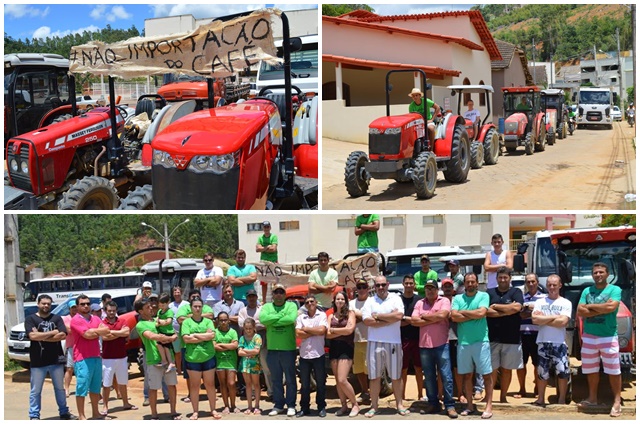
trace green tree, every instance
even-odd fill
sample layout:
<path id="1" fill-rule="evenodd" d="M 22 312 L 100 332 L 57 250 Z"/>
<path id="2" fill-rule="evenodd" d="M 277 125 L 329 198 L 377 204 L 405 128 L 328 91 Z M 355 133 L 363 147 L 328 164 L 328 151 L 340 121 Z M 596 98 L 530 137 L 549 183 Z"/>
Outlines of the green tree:
<path id="1" fill-rule="evenodd" d="M 372 12 L 376 11 L 371 7 L 364 4 L 322 4 L 322 14 L 328 16 L 339 16 L 360 9 Z"/>
<path id="2" fill-rule="evenodd" d="M 635 227 L 636 225 L 636 214 L 608 214 L 606 215 L 602 215 L 602 221 L 599 227 L 612 227 L 624 225 L 626 224 Z"/>

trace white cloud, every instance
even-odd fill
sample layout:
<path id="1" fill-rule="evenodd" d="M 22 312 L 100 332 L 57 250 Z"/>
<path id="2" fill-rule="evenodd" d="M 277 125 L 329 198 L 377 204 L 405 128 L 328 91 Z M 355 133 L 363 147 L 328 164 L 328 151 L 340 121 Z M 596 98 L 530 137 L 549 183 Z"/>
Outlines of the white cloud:
<path id="1" fill-rule="evenodd" d="M 468 10 L 474 5 L 470 4 L 428 5 L 419 5 L 415 4 L 411 5 L 405 4 L 404 5 L 400 4 L 369 4 L 374 10 L 376 14 L 384 16 L 397 15 L 406 15 L 434 13 L 449 11 L 457 11 Z"/>
<path id="2" fill-rule="evenodd" d="M 19 19 L 24 17 L 31 18 L 46 17 L 49 12 L 49 7 L 42 9 L 28 5 L 24 4 L 4 4 L 4 15 L 12 18 Z"/>
<path id="3" fill-rule="evenodd" d="M 100 20 L 104 16 L 106 9 L 107 5 L 97 5 L 90 13 L 90 17 L 95 20 Z"/>
<path id="4" fill-rule="evenodd" d="M 205 4 L 156 4 L 151 6 L 154 18 L 190 14 L 197 19 L 210 18 L 223 16 L 265 8 L 266 4 L 243 4 L 227 5 Z M 274 4 L 273 7 L 286 11 L 288 10 L 317 9 L 317 5 L 311 4 Z"/>
<path id="5" fill-rule="evenodd" d="M 114 6 L 111 10 L 106 16 L 106 20 L 109 22 L 114 22 L 122 20 L 126 20 L 131 19 L 133 15 L 127 12 L 123 6 Z"/>
<path id="6" fill-rule="evenodd" d="M 98 31 L 101 29 L 96 26 L 92 25 L 91 26 L 79 28 L 74 30 L 56 31 L 52 32 L 50 27 L 46 26 L 40 27 L 34 31 L 31 37 L 33 39 L 37 38 L 44 39 L 48 37 L 63 37 L 70 34 L 81 34 L 85 31 L 92 32 Z"/>

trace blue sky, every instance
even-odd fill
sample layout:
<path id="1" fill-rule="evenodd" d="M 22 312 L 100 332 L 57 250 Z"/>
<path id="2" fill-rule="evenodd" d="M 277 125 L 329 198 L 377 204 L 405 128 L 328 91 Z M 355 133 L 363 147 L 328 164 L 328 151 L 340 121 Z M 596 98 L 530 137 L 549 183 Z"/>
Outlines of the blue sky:
<path id="1" fill-rule="evenodd" d="M 4 32 L 15 39 L 36 38 L 42 38 L 65 35 L 78 32 L 99 30 L 108 24 L 113 28 L 130 28 L 133 24 L 141 32 L 144 28 L 145 19 L 188 14 L 193 14 L 197 19 L 220 16 L 267 7 L 277 7 L 282 10 L 294 10 L 314 8 L 314 4 L 152 4 L 10 4 L 4 3 Z"/>

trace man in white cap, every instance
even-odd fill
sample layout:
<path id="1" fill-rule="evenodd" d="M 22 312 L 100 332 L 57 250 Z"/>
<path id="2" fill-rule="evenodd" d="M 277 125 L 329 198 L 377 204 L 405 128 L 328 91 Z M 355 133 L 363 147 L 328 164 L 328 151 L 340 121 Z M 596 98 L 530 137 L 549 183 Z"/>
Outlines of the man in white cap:
<path id="1" fill-rule="evenodd" d="M 134 303 L 139 300 L 142 299 L 148 299 L 151 294 L 152 294 L 153 284 L 149 281 L 145 281 L 144 283 L 143 281 L 141 292 L 137 294 L 134 300 Z"/>
<path id="2" fill-rule="evenodd" d="M 440 106 L 430 99 L 425 97 L 423 100 L 423 94 L 419 88 L 413 88 L 411 92 L 408 96 L 412 98 L 412 102 L 409 106 L 409 113 L 418 113 L 425 116 L 425 103 L 426 105 L 426 118 L 428 122 L 429 138 L 431 141 L 435 140 L 435 125 L 432 119 L 431 108 L 433 107 L 436 115 L 440 114 L 441 110 Z"/>

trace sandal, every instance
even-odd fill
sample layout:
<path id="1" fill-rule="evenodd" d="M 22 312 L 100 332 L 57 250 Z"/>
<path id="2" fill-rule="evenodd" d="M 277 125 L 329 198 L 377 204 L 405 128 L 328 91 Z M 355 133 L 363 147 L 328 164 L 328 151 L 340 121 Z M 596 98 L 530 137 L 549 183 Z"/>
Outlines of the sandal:
<path id="1" fill-rule="evenodd" d="M 357 405 L 352 408 L 350 414 L 349 412 L 349 417 L 352 418 L 358 416 L 360 412 L 360 408 Z"/>
<path id="2" fill-rule="evenodd" d="M 482 419 L 488 419 L 492 418 L 493 415 L 492 412 L 490 412 L 484 411 L 481 416 Z"/>
<path id="3" fill-rule="evenodd" d="M 254 415 L 261 415 L 262 413 L 262 412 L 259 408 L 255 408 L 253 412 Z"/>
<path id="4" fill-rule="evenodd" d="M 194 412 L 190 417 L 189 419 L 192 420 L 198 420 L 199 416 L 198 418 L 198 412 Z"/>
<path id="5" fill-rule="evenodd" d="M 410 410 L 406 409 L 402 408 L 404 409 L 398 409 L 397 412 L 399 415 L 404 416 L 408 416 L 410 414 Z"/>
<path id="6" fill-rule="evenodd" d="M 247 408 L 244 412 L 245 415 L 251 415 L 253 412 L 251 408 Z"/>
<path id="7" fill-rule="evenodd" d="M 123 410 L 138 410 L 138 407 L 132 404 L 130 404 L 128 405 L 123 407 Z"/>
<path id="8" fill-rule="evenodd" d="M 230 412 L 229 408 L 227 407 L 225 407 L 222 412 L 223 415 L 228 415 Z"/>
<path id="9" fill-rule="evenodd" d="M 232 413 L 236 414 L 241 413 L 241 411 L 238 407 L 234 407 L 233 411 Z"/>
<path id="10" fill-rule="evenodd" d="M 214 410 L 213 412 L 212 410 L 212 415 L 213 419 L 217 420 L 222 418 L 222 415 L 218 412 Z"/>
<path id="11" fill-rule="evenodd" d="M 379 412 L 378 411 L 373 409 L 369 409 L 365 415 L 363 415 L 367 418 L 373 418 L 374 416 L 379 414 Z"/>
<path id="12" fill-rule="evenodd" d="M 181 420 L 182 418 L 182 414 L 180 413 L 175 413 L 171 414 L 172 419 L 175 420 Z"/>
<path id="13" fill-rule="evenodd" d="M 339 409 L 339 410 L 335 412 L 335 416 L 342 417 L 340 416 L 344 416 L 348 414 L 348 407 L 344 406 Z"/>
<path id="14" fill-rule="evenodd" d="M 534 406 L 540 407 L 542 408 L 546 408 L 546 404 L 544 403 L 545 402 L 541 403 L 537 400 L 531 403 Z"/>
<path id="15" fill-rule="evenodd" d="M 465 408 L 460 414 L 462 416 L 466 416 L 475 414 L 478 411 L 474 409 L 473 410 Z"/>
<path id="16" fill-rule="evenodd" d="M 598 404 L 585 399 L 586 400 L 581 401 L 578 405 L 581 407 L 594 407 L 598 406 Z"/>
<path id="17" fill-rule="evenodd" d="M 622 414 L 621 406 L 618 406 L 617 410 L 614 405 L 611 410 L 610 413 L 610 417 L 620 417 Z"/>
<path id="18" fill-rule="evenodd" d="M 191 401 L 189 397 L 187 396 L 182 398 L 181 397 L 181 401 L 185 402 L 186 403 L 190 403 Z"/>

